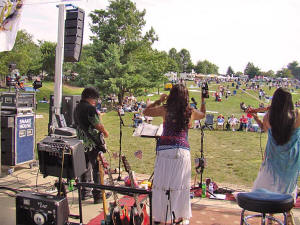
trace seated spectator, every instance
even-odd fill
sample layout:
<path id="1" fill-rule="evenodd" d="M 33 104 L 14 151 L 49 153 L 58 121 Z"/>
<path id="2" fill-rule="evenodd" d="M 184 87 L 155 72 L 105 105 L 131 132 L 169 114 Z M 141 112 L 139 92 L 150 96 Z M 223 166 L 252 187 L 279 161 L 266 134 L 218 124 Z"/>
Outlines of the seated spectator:
<path id="1" fill-rule="evenodd" d="M 194 123 L 194 128 L 197 129 L 195 128 L 200 128 L 200 124 L 201 126 L 200 121 L 201 120 L 195 120 Z"/>
<path id="2" fill-rule="evenodd" d="M 190 107 L 196 109 L 197 109 L 197 103 L 193 97 L 191 99 Z"/>
<path id="3" fill-rule="evenodd" d="M 217 123 L 216 128 L 218 129 L 219 128 L 223 128 L 224 122 L 225 122 L 224 117 L 221 113 L 217 118 Z"/>
<path id="4" fill-rule="evenodd" d="M 244 102 L 241 102 L 240 105 L 241 111 L 242 109 L 245 113 L 245 111 L 247 108 Z"/>
<path id="5" fill-rule="evenodd" d="M 229 117 L 228 122 L 233 132 L 234 130 L 235 132 L 235 128 L 238 122 L 238 120 L 234 115 L 233 113 L 230 118 Z"/>
<path id="6" fill-rule="evenodd" d="M 143 120 L 141 114 L 137 113 L 134 113 L 133 122 L 134 122 L 133 127 L 136 127 L 134 128 L 139 127 L 137 126 L 143 122 Z"/>
<path id="7" fill-rule="evenodd" d="M 246 116 L 245 115 L 242 115 L 241 119 L 240 117 L 240 126 L 238 130 L 239 131 L 243 131 L 244 128 L 247 129 L 247 125 L 248 121 Z"/>
<path id="8" fill-rule="evenodd" d="M 246 131 L 251 129 L 252 127 L 252 120 L 253 116 L 249 113 L 247 113 L 247 119 L 248 121 Z"/>
<path id="9" fill-rule="evenodd" d="M 264 108 L 264 103 L 261 102 L 259 105 L 259 108 Z"/>
<path id="10" fill-rule="evenodd" d="M 118 110 L 120 115 L 122 116 L 126 115 L 125 114 L 123 107 L 124 106 L 119 106 L 119 109 Z"/>

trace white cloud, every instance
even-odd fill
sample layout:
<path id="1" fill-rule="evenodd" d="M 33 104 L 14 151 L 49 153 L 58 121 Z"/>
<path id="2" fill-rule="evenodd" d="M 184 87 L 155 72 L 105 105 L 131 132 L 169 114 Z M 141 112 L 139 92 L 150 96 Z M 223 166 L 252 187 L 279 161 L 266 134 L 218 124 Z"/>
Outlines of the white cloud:
<path id="1" fill-rule="evenodd" d="M 178 50 L 185 48 L 190 51 L 194 63 L 206 59 L 219 66 L 221 73 L 225 73 L 229 65 L 236 71 L 243 71 L 248 61 L 266 71 L 272 68 L 275 72 L 294 60 L 299 61 L 300 44 L 299 40 L 300 34 L 300 0 L 225 0 L 211 0 L 207 1 L 201 0 L 134 0 L 139 10 L 146 9 L 146 31 L 152 26 L 155 30 L 159 37 L 159 41 L 153 46 L 161 50 L 167 51 L 174 46 Z M 58 10 L 55 6 L 59 3 L 28 5 L 24 8 L 23 21 L 23 27 L 37 39 L 56 41 L 57 37 L 57 28 Z M 94 9 L 105 9 L 108 4 L 108 0 L 83 0 L 73 3 L 86 10 L 87 14 Z M 86 22 L 84 42 L 87 43 L 90 33 Z M 28 0 L 28 2 L 41 2 L 41 0 Z"/>

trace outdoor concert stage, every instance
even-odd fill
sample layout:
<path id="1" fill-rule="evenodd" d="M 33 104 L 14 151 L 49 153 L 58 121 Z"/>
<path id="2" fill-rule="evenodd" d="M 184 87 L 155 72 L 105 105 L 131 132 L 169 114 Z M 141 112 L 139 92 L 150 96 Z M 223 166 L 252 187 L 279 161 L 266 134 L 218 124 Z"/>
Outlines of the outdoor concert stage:
<path id="1" fill-rule="evenodd" d="M 192 212 L 193 216 L 190 221 L 190 224 L 213 225 L 229 225 L 240 224 L 240 214 L 241 210 L 235 201 L 223 200 L 216 200 L 205 198 L 194 197 L 192 200 Z M 0 185 L 23 190 L 29 190 L 43 192 L 47 192 L 55 195 L 55 189 L 51 188 L 54 182 L 57 178 L 48 176 L 44 179 L 42 173 L 37 176 L 38 172 L 38 167 L 33 167 L 31 170 L 28 165 L 23 165 L 22 167 L 16 168 L 12 175 L 6 175 L 0 178 Z M 16 225 L 16 200 L 13 192 L 1 190 L 0 195 L 0 218 L 1 224 L 10 225 Z M 82 202 L 83 223 L 91 225 L 100 224 L 99 219 L 102 212 L 102 204 L 93 204 L 93 199 L 89 199 Z M 77 216 L 79 213 L 77 191 L 67 193 L 70 213 Z M 293 209 L 296 223 L 300 225 L 300 208 Z M 146 179 L 150 176 L 146 175 L 137 174 L 138 179 L 142 180 Z M 79 220 L 69 219 L 69 221 L 79 225 Z M 113 201 L 113 196 L 108 199 Z M 257 221 L 251 224 L 259 224 Z M 226 186 L 234 189 L 235 187 Z M 125 177 L 126 173 L 124 172 L 123 176 Z M 3 171 L 4 175 L 7 171 Z M 36 181 L 37 183 L 37 189 L 36 186 Z"/>

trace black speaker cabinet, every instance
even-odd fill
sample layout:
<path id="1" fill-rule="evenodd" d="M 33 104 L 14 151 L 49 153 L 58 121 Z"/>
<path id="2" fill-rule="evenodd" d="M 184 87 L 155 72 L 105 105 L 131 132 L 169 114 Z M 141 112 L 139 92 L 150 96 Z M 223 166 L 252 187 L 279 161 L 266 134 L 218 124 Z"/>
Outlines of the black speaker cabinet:
<path id="1" fill-rule="evenodd" d="M 84 152 L 84 147 L 81 140 L 70 138 L 71 139 L 63 138 L 56 138 L 48 136 L 37 144 L 38 153 L 39 159 L 39 167 L 40 171 L 45 177 L 49 175 L 51 176 L 60 177 L 62 169 L 62 177 L 72 179 L 79 177 L 86 171 L 86 162 Z"/>
<path id="2" fill-rule="evenodd" d="M 68 96 L 62 96 L 61 112 L 64 116 L 66 123 L 67 126 L 70 127 L 74 127 L 75 125 L 74 119 L 73 117 L 73 113 L 76 106 L 80 101 L 81 100 L 81 96 L 79 95 L 70 95 Z M 52 118 L 54 102 L 54 96 L 52 95 L 50 95 L 50 99 L 49 116 L 49 125 L 52 124 Z"/>
<path id="3" fill-rule="evenodd" d="M 25 191 L 16 195 L 16 225 L 32 225 L 36 224 L 51 225 L 64 225 L 68 221 L 69 211 L 68 203 L 66 197 L 55 196 L 39 193 Z"/>

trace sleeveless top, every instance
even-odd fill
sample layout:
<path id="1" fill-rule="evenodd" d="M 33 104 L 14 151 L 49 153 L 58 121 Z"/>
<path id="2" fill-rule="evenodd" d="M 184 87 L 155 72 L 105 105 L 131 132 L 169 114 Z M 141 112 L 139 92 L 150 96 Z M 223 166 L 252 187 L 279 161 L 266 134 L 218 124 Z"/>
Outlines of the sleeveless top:
<path id="1" fill-rule="evenodd" d="M 300 155 L 299 151 L 300 145 L 300 128 L 296 128 L 293 132 L 292 135 L 287 143 L 283 145 L 277 145 L 275 140 L 272 135 L 271 129 L 268 129 L 268 140 L 265 152 L 265 159 L 262 164 L 260 170 L 256 179 L 254 183 L 253 190 L 258 189 L 265 189 L 269 191 L 278 193 L 287 194 L 291 194 L 295 191 L 297 183 L 297 179 L 299 174 L 300 168 Z"/>
<path id="2" fill-rule="evenodd" d="M 171 149 L 180 148 L 184 149 L 189 150 L 190 148 L 188 141 L 188 128 L 184 129 L 185 130 L 178 131 L 174 130 L 173 126 L 170 124 L 166 122 L 164 122 L 163 125 L 163 130 L 162 135 L 158 138 L 157 142 L 156 151 L 167 150 Z"/>

